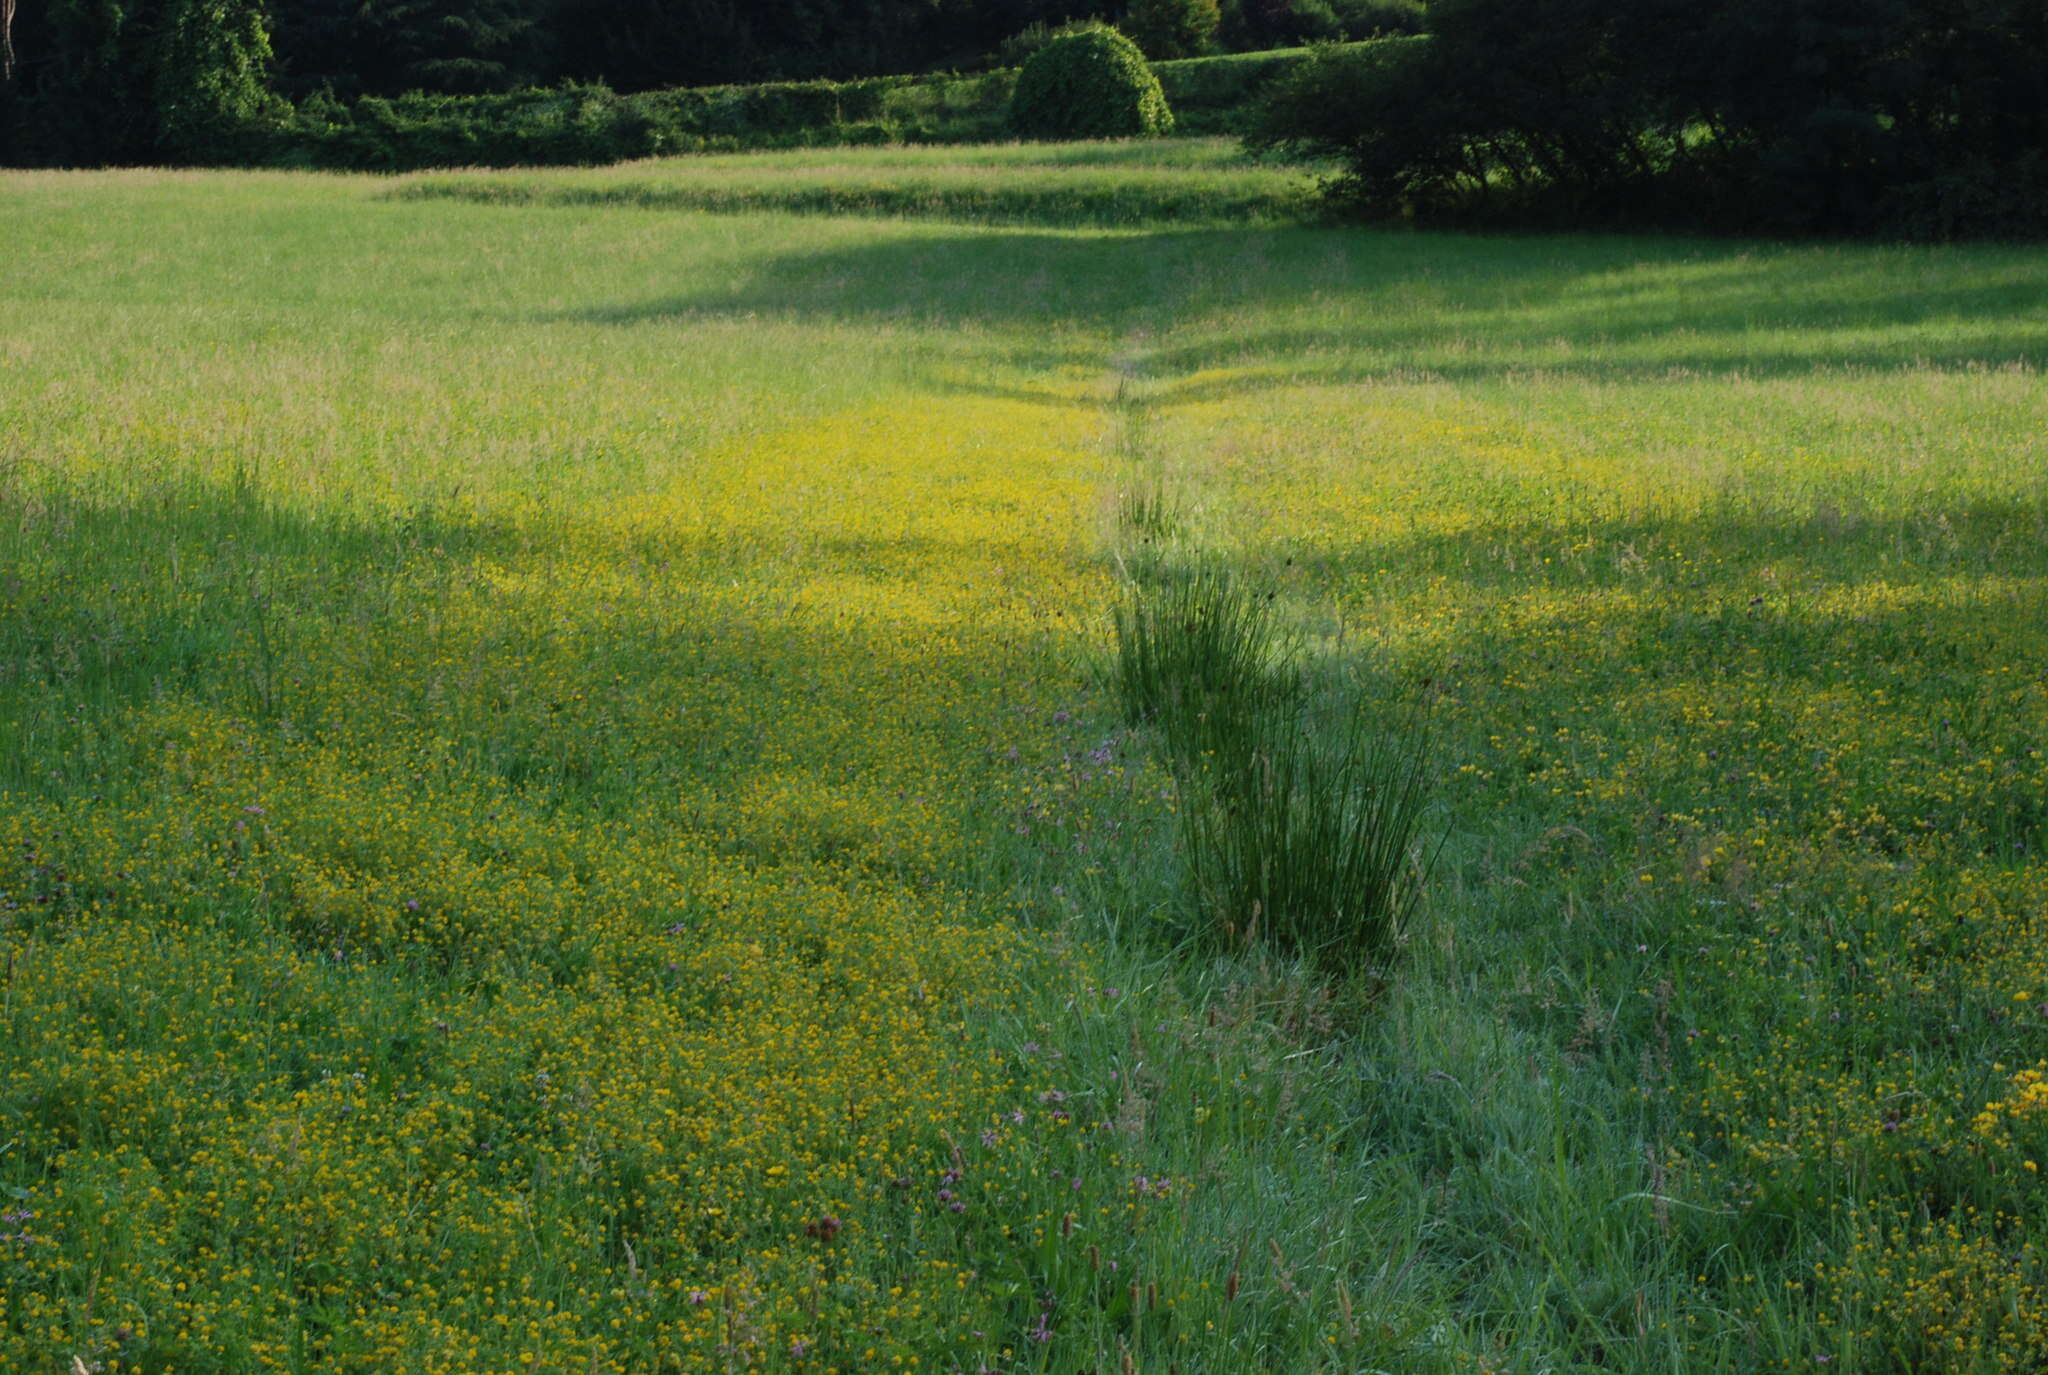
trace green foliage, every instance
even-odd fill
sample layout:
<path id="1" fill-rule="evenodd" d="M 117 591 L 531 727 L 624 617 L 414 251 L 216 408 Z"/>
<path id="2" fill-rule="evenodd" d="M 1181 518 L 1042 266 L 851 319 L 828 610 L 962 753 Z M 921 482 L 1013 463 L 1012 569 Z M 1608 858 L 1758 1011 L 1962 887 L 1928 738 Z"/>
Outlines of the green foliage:
<path id="1" fill-rule="evenodd" d="M 1125 540 L 1148 555 L 1148 562 L 1166 552 L 1186 532 L 1186 518 L 1176 497 L 1162 484 L 1155 480 L 1126 487 L 1118 493 L 1118 526 Z"/>
<path id="2" fill-rule="evenodd" d="M 47 8 L 20 15 L 15 38 L 20 63 L 9 89 L 13 126 L 6 160 L 19 165 L 79 165 L 147 160 L 155 140 L 148 100 L 149 69 L 143 30 L 134 7 L 118 0 L 54 0 Z"/>
<path id="3" fill-rule="evenodd" d="M 1935 234 L 2037 232 L 2048 217 L 2034 169 L 2048 152 L 2048 106 L 2034 94 L 2048 40 L 2048 10 L 2030 0 L 1990 0 L 1960 8 L 1943 0 L 1895 0 L 1845 11 L 1819 1 L 1734 0 L 1708 7 L 1680 0 L 1621 6 L 1602 0 L 1437 0 L 1431 10 L 1432 45 L 1390 63 L 1354 56 L 1315 62 L 1278 94 L 1257 143 L 1347 164 L 1334 189 L 1362 211 L 1570 223 L 1644 221 L 1770 231 Z"/>
<path id="4" fill-rule="evenodd" d="M 1332 8 L 1347 39 L 1358 40 L 1417 34 L 1428 28 L 1428 11 L 1424 0 L 1334 0 Z"/>
<path id="5" fill-rule="evenodd" d="M 1175 117 L 1175 132 L 1188 134 L 1245 133 L 1256 124 L 1265 94 L 1276 82 L 1308 61 L 1311 49 L 1299 48 L 1234 54 L 1153 64 L 1153 68 Z"/>
<path id="6" fill-rule="evenodd" d="M 1217 0 L 1133 0 L 1123 20 L 1123 29 L 1149 58 L 1156 61 L 1194 57 L 1202 53 L 1215 39 L 1221 19 Z"/>
<path id="7" fill-rule="evenodd" d="M 475 94 L 503 92 L 547 81 L 553 76 L 551 25 L 560 17 L 553 0 L 269 0 L 273 7 L 273 43 L 278 53 L 280 89 L 297 99 L 325 89 L 351 98 L 366 94 L 392 96 L 414 91 Z"/>
<path id="8" fill-rule="evenodd" d="M 1295 43 L 1334 42 L 1344 37 L 1342 23 L 1329 0 L 1294 0 L 1286 12 L 1285 26 L 1279 36 L 1284 42 Z"/>
<path id="9" fill-rule="evenodd" d="M 1430 61 L 1431 39 L 1416 37 L 1382 41 L 1353 48 L 1320 50 L 1272 84 L 1246 141 L 1253 150 L 1342 160 L 1346 170 L 1331 182 L 1331 194 L 1371 216 L 1409 214 L 1417 198 L 1429 196 L 1438 204 L 1456 192 L 1469 192 L 1485 182 L 1487 145 L 1471 141 L 1471 121 L 1453 119 L 1456 113 L 1434 89 L 1439 69 Z"/>
<path id="10" fill-rule="evenodd" d="M 18 78 L 9 85 L 10 125 L 6 160 L 20 164 L 81 165 L 142 162 L 236 161 L 250 159 L 277 107 L 265 85 L 270 54 L 261 0 L 59 0 L 22 27 Z"/>
<path id="11" fill-rule="evenodd" d="M 368 96 L 347 107 L 320 97 L 305 103 L 281 157 L 300 164 L 388 171 L 459 165 L 493 166 L 594 164 L 756 142 L 793 142 L 811 127 L 832 128 L 839 105 L 837 91 L 825 82 L 804 87 L 728 88 L 621 96 L 598 84 L 484 97 L 414 95 L 389 99 Z"/>
<path id="12" fill-rule="evenodd" d="M 1107 138 L 1165 134 L 1173 129 L 1173 116 L 1158 82 L 1135 43 L 1113 30 L 1101 29 L 1071 34 L 1046 45 L 1019 73 L 1008 116 L 1014 132 L 1029 138 Z"/>
<path id="13" fill-rule="evenodd" d="M 970 63 L 1020 31 L 1041 36 L 1056 32 L 1061 24 L 1101 14 L 1105 0 L 747 0 L 559 0 L 547 13 L 556 76 L 603 80 L 624 91 L 644 91 L 682 85 L 734 84 L 765 80 L 853 79 L 876 74 L 928 73 Z"/>
<path id="14" fill-rule="evenodd" d="M 1056 39 L 1075 33 L 1110 27 L 1100 19 L 1090 18 L 1070 21 L 1056 25 L 1037 20 L 998 44 L 992 56 L 995 65 L 1002 67 L 1020 67 L 1039 51 Z"/>
<path id="15" fill-rule="evenodd" d="M 427 166 L 601 163 L 650 154 L 660 149 L 659 130 L 638 111 L 602 87 L 574 87 L 559 91 L 476 100 L 418 95 L 388 100 L 368 96 L 356 104 L 347 123 L 327 131 L 313 161 L 368 170 L 406 170 Z"/>
<path id="16" fill-rule="evenodd" d="M 262 122 L 275 114 L 279 102 L 264 84 L 270 49 L 260 7 L 246 0 L 169 0 L 160 21 L 153 91 L 162 149 L 179 162 L 238 161 Z"/>
<path id="17" fill-rule="evenodd" d="M 287 111 L 257 87 L 262 39 L 252 8 L 176 0 L 184 17 L 175 31 L 181 52 L 205 46 L 219 61 L 170 63 L 153 93 L 140 90 L 136 75 L 154 69 L 125 57 L 126 10 L 72 6 L 62 12 L 77 22 L 63 46 L 73 61 L 62 82 L 46 63 L 41 88 L 0 111 L 0 159 L 22 162 L 86 163 L 161 159 L 392 171 L 456 165 L 513 166 L 604 163 L 667 154 L 802 146 L 978 142 L 1006 138 L 1017 71 L 679 88 L 621 94 L 599 81 L 481 94 L 350 95 L 340 87 L 313 86 Z M 1306 49 L 1181 60 L 1153 66 L 1178 132 L 1238 133 L 1250 124 L 1264 91 L 1310 56 Z M 153 112 L 159 99 L 171 109 L 176 132 L 160 132 Z M 102 31 L 83 21 L 110 17 L 123 23 Z M 1067 26 L 1072 34 L 1103 26 L 1084 23 Z"/>
<path id="18" fill-rule="evenodd" d="M 965 142 L 999 136 L 1014 74 L 992 73 L 980 76 L 937 79 L 907 77 L 666 90 L 621 95 L 598 83 L 484 96 L 413 95 L 342 102 L 320 92 L 302 102 L 290 126 L 273 138 L 265 160 L 294 165 L 389 171 L 452 166 L 523 166 L 606 163 L 676 153 L 897 142 Z"/>
<path id="19" fill-rule="evenodd" d="M 1235 50 L 1253 51 L 1339 40 L 1346 36 L 1344 25 L 1328 0 L 1228 0 L 1223 9 L 1220 35 L 1225 45 Z"/>

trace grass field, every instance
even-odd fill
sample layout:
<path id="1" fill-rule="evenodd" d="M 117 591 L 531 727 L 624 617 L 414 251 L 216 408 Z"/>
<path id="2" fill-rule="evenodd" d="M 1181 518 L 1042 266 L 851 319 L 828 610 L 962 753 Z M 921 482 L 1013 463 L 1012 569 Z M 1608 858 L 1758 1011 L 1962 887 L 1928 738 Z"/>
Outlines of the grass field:
<path id="1" fill-rule="evenodd" d="M 1473 238 L 1286 225 L 1300 192 L 1218 144 L 716 158 L 588 172 L 381 178 L 131 172 L 0 176 L 12 258 L 0 313 L 0 1370 L 83 1371 L 2023 1371 L 2048 1366 L 2048 952 L 2048 262 L 2038 252 L 1602 238 Z M 1170 507 L 1177 539 L 1266 593 L 1301 664 L 1385 724 L 1427 701 L 1431 876 L 1398 961 L 1336 982 L 1267 953 L 1190 947 L 1175 777 L 1103 683 L 1138 501 Z"/>

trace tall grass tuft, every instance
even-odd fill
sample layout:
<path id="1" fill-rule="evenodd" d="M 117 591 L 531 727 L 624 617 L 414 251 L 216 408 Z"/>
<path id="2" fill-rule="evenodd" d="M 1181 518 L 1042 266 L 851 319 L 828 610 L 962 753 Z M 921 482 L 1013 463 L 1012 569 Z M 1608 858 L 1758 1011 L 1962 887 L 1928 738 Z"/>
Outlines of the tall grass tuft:
<path id="1" fill-rule="evenodd" d="M 1228 569 L 1211 563 L 1160 563 L 1149 580 L 1130 584 L 1114 612 L 1117 644 L 1116 682 L 1127 725 L 1158 728 L 1169 756 L 1177 760 L 1214 755 L 1238 758 L 1252 751 L 1268 719 L 1290 714 L 1301 697 L 1302 676 L 1285 656 L 1270 597 L 1250 589 Z"/>
<path id="2" fill-rule="evenodd" d="M 1391 956 L 1420 891 L 1422 868 L 1416 854 L 1425 800 L 1427 744 L 1415 721 L 1375 722 L 1348 705 L 1330 712 L 1314 702 L 1274 612 L 1273 594 L 1254 590 L 1226 566 L 1200 559 L 1157 562 L 1128 584 L 1115 612 L 1117 685 L 1128 724 L 1153 729 L 1181 793 L 1180 812 L 1198 940 L 1214 947 L 1259 942 L 1338 975 L 1381 969 Z M 1157 524 L 1163 507 L 1141 492 L 1125 496 L 1124 525 L 1135 534 Z"/>
<path id="3" fill-rule="evenodd" d="M 1238 754 L 1179 761 L 1183 834 L 1203 941 L 1210 944 L 1263 943 L 1340 976 L 1382 969 L 1393 953 L 1420 892 L 1425 865 L 1418 848 L 1426 796 L 1426 742 L 1412 720 L 1394 728 L 1353 711 L 1338 725 L 1323 725 L 1307 712 L 1264 718 L 1255 747 Z"/>

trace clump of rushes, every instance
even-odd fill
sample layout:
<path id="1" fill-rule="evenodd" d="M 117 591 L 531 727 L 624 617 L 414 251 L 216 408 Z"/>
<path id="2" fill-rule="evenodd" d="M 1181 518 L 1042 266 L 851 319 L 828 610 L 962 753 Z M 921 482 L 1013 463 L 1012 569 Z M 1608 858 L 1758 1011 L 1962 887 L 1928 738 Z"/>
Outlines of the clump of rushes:
<path id="1" fill-rule="evenodd" d="M 1323 726 L 1304 713 L 1264 717 L 1255 746 L 1240 753 L 1178 761 L 1183 833 L 1199 916 L 1198 937 L 1210 944 L 1263 943 L 1337 975 L 1384 969 L 1419 896 L 1424 868 L 1417 851 L 1426 796 L 1426 748 L 1413 721 L 1396 728 L 1372 724 L 1354 710 L 1339 724 Z"/>
<path id="2" fill-rule="evenodd" d="M 1117 646 L 1116 681 L 1127 725 L 1157 727 L 1169 756 L 1177 762 L 1212 755 L 1241 758 L 1253 749 L 1268 719 L 1290 715 L 1300 702 L 1301 673 L 1287 661 L 1273 614 L 1271 594 L 1253 591 L 1225 567 L 1201 561 L 1179 566 L 1161 563 L 1147 581 L 1130 583 L 1114 611 Z"/>
<path id="3" fill-rule="evenodd" d="M 1374 723 L 1351 707 L 1314 704 L 1274 613 L 1273 593 L 1254 590 L 1226 565 L 1158 560 L 1129 582 L 1115 610 L 1117 684 L 1128 725 L 1153 728 L 1181 792 L 1181 819 L 1199 942 L 1218 946 L 1259 942 L 1337 975 L 1379 968 L 1389 959 L 1420 891 L 1421 866 L 1416 855 L 1425 800 L 1427 746 L 1416 722 Z M 1139 491 L 1124 497 L 1123 524 L 1134 532 L 1162 522 L 1163 505 Z"/>

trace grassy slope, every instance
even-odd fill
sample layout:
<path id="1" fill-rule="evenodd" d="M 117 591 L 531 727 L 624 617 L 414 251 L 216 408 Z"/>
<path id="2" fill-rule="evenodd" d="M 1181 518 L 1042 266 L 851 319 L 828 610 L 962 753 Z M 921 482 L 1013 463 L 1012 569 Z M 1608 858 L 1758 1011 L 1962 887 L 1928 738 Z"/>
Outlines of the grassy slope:
<path id="1" fill-rule="evenodd" d="M 407 179 L 392 193 L 400 197 L 546 205 L 607 204 L 647 209 L 862 214 L 957 220 L 987 225 L 1143 227 L 1166 221 L 1186 225 L 1298 220 L 1310 211 L 1311 187 L 1297 170 L 1254 163 L 1231 140 L 1209 139 L 1043 147 L 1025 144 L 817 151 L 803 154 L 743 154 L 649 161 L 594 169 L 521 175 L 425 173 Z"/>
<path id="2" fill-rule="evenodd" d="M 1488 240 L 1206 224 L 1138 232 L 634 212 L 576 201 L 595 185 L 870 186 L 803 156 L 504 180 L 546 210 L 392 197 L 383 182 L 294 177 L 15 176 L 6 203 L 30 247 L 0 300 L 0 401 L 13 521 L 1 532 L 9 965 L 0 1174 L 36 1214 L 0 1252 L 1 1331 L 24 1366 L 184 1340 L 230 1369 L 415 1359 L 448 1369 L 645 1367 L 647 1344 L 868 1369 L 861 1343 L 970 1368 L 1331 1369 L 1986 1369 L 2043 1351 L 2032 1175 L 2044 1130 L 2016 1070 L 2043 1057 L 2042 456 L 2048 281 L 2033 254 L 1591 239 Z M 1181 492 L 1209 540 L 1271 580 L 1319 655 L 1389 700 L 1431 682 L 1449 841 L 1406 978 L 1352 1037 L 1311 986 L 1253 962 L 1192 971 L 1151 951 L 1140 928 L 1175 889 L 1159 783 L 1085 687 L 1084 650 L 1102 636 L 1101 496 L 1136 470 Z M 1000 150 L 948 175 L 963 189 L 1032 187 L 1060 150 Z M 950 1132 L 966 1151 L 976 1230 L 937 1201 Z M 813 989 L 821 960 L 877 1020 L 849 1027 Z M 872 1095 L 876 1152 L 845 1151 L 836 1114 Z M 401 1248 L 381 1207 L 435 1220 L 432 1244 Z M 848 1229 L 830 1244 L 802 1229 L 828 1208 Z"/>

